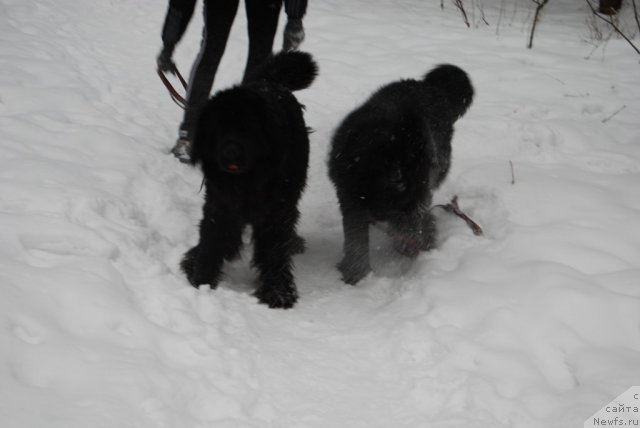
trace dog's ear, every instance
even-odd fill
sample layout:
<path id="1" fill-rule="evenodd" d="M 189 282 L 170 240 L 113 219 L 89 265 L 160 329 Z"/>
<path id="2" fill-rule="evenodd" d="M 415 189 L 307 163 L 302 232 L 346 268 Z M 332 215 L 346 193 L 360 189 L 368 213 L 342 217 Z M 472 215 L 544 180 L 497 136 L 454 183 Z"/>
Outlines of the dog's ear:
<path id="1" fill-rule="evenodd" d="M 192 133 L 193 137 L 191 148 L 191 164 L 195 166 L 202 163 L 206 155 L 205 151 L 211 144 L 212 135 L 211 130 L 211 113 L 208 108 L 204 107 L 197 116 L 197 121 Z"/>
<path id="2" fill-rule="evenodd" d="M 194 130 L 193 135 L 193 139 L 191 143 L 190 163 L 195 166 L 201 162 L 201 142 L 204 137 L 205 130 L 201 129 L 203 128 L 197 124 Z"/>

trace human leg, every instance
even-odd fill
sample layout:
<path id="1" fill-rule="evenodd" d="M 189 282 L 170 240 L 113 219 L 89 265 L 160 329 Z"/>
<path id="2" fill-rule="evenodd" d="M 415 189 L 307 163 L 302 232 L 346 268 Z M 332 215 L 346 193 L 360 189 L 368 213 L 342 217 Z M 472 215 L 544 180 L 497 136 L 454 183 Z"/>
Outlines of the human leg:
<path id="1" fill-rule="evenodd" d="M 171 152 L 183 162 L 189 162 L 190 143 L 200 106 L 208 100 L 218 67 L 225 49 L 231 27 L 237 11 L 239 0 L 205 0 L 203 8 L 204 24 L 200 51 L 192 67 L 186 96 L 187 104 L 179 131 L 179 139 Z"/>
<path id="2" fill-rule="evenodd" d="M 246 11 L 247 15 L 249 44 L 247 64 L 246 64 L 243 81 L 246 81 L 251 72 L 269 56 L 272 52 L 274 39 L 278 24 L 278 20 L 282 4 L 282 0 L 245 0 Z"/>

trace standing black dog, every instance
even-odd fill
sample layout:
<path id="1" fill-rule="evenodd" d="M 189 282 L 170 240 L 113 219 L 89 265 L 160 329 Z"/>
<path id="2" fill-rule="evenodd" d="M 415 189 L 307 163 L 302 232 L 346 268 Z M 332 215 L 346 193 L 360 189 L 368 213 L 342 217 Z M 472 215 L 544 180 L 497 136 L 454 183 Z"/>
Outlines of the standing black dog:
<path id="1" fill-rule="evenodd" d="M 466 73 L 454 65 L 440 65 L 433 69 L 421 80 L 403 80 L 386 85 L 373 94 L 364 104 L 349 114 L 337 129 L 333 138 L 329 161 L 329 175 L 336 188 L 343 219 L 344 243 L 344 257 L 338 266 L 346 283 L 355 284 L 371 270 L 369 254 L 369 225 L 376 222 L 387 222 L 389 234 L 397 251 L 413 258 L 421 251 L 432 247 L 435 233 L 435 221 L 429 211 L 433 191 L 442 183 L 449 170 L 454 122 L 465 113 L 472 101 L 474 90 Z"/>
<path id="2" fill-rule="evenodd" d="M 291 92 L 309 87 L 317 73 L 317 65 L 309 54 L 301 52 L 288 52 L 274 55 L 245 83 L 217 93 L 202 107 L 195 131 L 192 154 L 192 162 L 202 167 L 206 192 L 200 231 L 199 243 L 185 254 L 180 266 L 193 286 L 208 284 L 214 289 L 220 280 L 223 261 L 237 257 L 242 245 L 241 233 L 247 224 L 253 227 L 254 261 L 259 271 L 260 284 L 255 294 L 261 302 L 273 308 L 291 308 L 298 299 L 292 272 L 292 254 L 303 249 L 304 243 L 296 232 L 299 211 L 297 205 L 306 184 L 309 152 L 309 140 L 301 106 Z"/>

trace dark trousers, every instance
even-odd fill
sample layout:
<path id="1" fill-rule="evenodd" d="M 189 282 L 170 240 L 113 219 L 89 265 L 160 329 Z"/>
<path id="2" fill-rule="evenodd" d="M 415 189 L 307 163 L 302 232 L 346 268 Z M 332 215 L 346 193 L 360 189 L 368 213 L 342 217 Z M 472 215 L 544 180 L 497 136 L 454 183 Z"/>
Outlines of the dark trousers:
<path id="1" fill-rule="evenodd" d="M 227 43 L 228 38 L 238 7 L 239 0 L 204 0 L 204 25 L 200 51 L 192 67 L 187 94 L 187 106 L 180 129 L 182 134 L 185 130 L 190 137 L 198 109 L 209 98 L 215 76 Z M 249 50 L 243 81 L 251 71 L 271 54 L 278 23 L 278 19 L 282 4 L 282 0 L 245 0 L 248 28 Z"/>

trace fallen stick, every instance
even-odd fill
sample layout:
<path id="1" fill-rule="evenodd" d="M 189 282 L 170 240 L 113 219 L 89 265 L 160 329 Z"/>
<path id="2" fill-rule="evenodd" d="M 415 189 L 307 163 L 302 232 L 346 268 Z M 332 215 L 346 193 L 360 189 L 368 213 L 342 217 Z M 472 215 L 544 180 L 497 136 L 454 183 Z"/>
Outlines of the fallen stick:
<path id="1" fill-rule="evenodd" d="M 511 179 L 512 177 L 511 184 L 514 185 L 515 185 L 515 179 L 514 166 L 512 161 L 510 159 L 509 162 L 511 170 Z"/>
<path id="2" fill-rule="evenodd" d="M 607 122 L 619 113 L 626 108 L 626 105 L 624 105 L 621 107 L 609 116 L 601 120 L 602 123 L 606 123 Z"/>
<path id="3" fill-rule="evenodd" d="M 432 206 L 434 208 L 439 207 L 444 209 L 446 211 L 454 214 L 464 220 L 471 229 L 475 236 L 483 236 L 483 231 L 481 227 L 463 212 L 459 207 L 457 201 L 458 197 L 454 196 L 451 201 L 445 205 L 441 204 Z"/>

